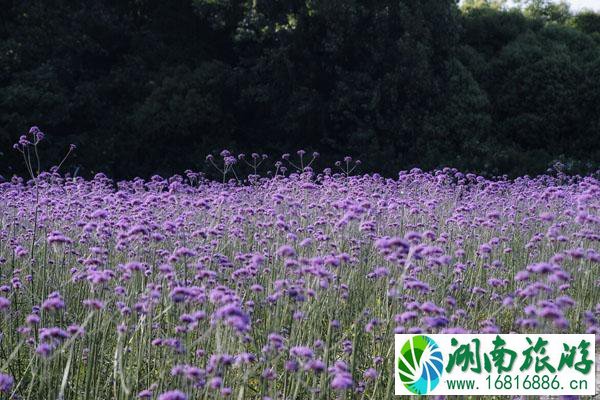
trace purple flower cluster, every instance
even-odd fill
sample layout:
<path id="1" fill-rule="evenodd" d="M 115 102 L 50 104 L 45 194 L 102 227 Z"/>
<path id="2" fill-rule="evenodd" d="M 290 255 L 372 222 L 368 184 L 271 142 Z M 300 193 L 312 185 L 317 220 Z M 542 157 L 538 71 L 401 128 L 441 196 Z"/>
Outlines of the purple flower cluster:
<path id="1" fill-rule="evenodd" d="M 75 398 L 86 391 L 90 396 L 171 400 L 224 396 L 278 398 L 388 397 L 394 373 L 386 357 L 394 333 L 600 332 L 600 183 L 596 177 L 550 176 L 488 179 L 447 168 L 429 173 L 416 170 L 401 172 L 395 180 L 376 175 L 350 175 L 360 163 L 347 157 L 333 170 L 313 172 L 310 154 L 303 151 L 282 157 L 273 176 L 264 179 L 255 174 L 244 184 L 226 181 L 244 164 L 255 172 L 266 156 L 236 156 L 226 151 L 206 159 L 223 174 L 223 182 L 213 182 L 190 170 L 183 175 L 114 182 L 101 173 L 89 180 L 52 172 L 30 181 L 17 178 L 0 184 L 0 346 L 5 349 L 20 348 L 9 361 L 0 360 L 0 397 L 16 389 L 18 397 L 39 398 L 65 390 L 64 398 Z M 39 129 L 21 138 L 17 147 L 24 151 L 44 138 Z"/>

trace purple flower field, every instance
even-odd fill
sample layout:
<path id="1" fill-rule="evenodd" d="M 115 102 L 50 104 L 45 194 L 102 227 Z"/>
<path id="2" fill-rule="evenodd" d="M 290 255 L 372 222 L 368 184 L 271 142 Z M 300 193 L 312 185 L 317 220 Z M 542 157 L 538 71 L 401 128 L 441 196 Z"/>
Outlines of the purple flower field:
<path id="1" fill-rule="evenodd" d="M 316 173 L 309 169 L 305 172 L 250 179 L 247 184 L 212 182 L 197 174 L 114 183 L 101 173 L 93 179 L 68 178 L 56 172 L 36 174 L 29 181 L 16 178 L 0 185 L 0 398 L 47 399 L 149 399 L 172 400 L 210 398 L 265 399 L 393 398 L 393 333 L 494 332 L 600 333 L 600 181 L 593 177 L 546 176 L 494 181 L 448 169 L 427 173 L 417 170 L 400 173 L 396 179 L 346 173 Z M 225 179 L 236 159 L 226 159 L 221 171 Z"/>

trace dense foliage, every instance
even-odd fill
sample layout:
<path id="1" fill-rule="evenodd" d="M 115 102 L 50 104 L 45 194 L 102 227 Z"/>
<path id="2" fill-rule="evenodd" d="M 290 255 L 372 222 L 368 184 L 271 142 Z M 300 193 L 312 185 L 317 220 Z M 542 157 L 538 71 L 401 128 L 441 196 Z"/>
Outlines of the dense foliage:
<path id="1" fill-rule="evenodd" d="M 30 124 L 40 124 L 49 137 L 48 152 L 61 151 L 68 142 L 80 146 L 68 168 L 86 176 L 102 170 L 115 177 L 148 176 L 155 172 L 167 174 L 203 166 L 205 153 L 224 147 L 275 154 L 294 147 L 316 150 L 335 159 L 350 152 L 365 161 L 364 169 L 392 174 L 416 164 L 427 169 L 447 165 L 489 174 L 542 173 L 557 158 L 575 171 L 596 169 L 600 162 L 600 17 L 592 12 L 571 15 L 568 9 L 537 0 L 518 10 L 502 9 L 502 1 L 466 1 L 461 11 L 454 0 L 284 0 L 190 0 L 82 1 L 60 0 L 33 2 L 3 0 L 0 9 L 0 146 L 6 150 Z M 0 157 L 0 174 L 12 175 L 18 154 L 9 151 Z"/>
<path id="2" fill-rule="evenodd" d="M 431 174 L 416 169 L 389 180 L 377 175 L 314 174 L 310 172 L 256 179 L 249 185 L 211 182 L 192 172 L 182 176 L 113 182 L 101 173 L 91 179 L 63 177 L 58 172 L 35 174 L 27 181 L 16 178 L 0 187 L 0 399 L 135 399 L 171 400 L 204 399 L 393 399 L 393 333 L 509 333 L 591 333 L 600 339 L 600 252 L 600 181 L 592 177 L 545 176 L 495 181 L 447 168 Z M 23 138 L 18 149 L 36 149 Z"/>

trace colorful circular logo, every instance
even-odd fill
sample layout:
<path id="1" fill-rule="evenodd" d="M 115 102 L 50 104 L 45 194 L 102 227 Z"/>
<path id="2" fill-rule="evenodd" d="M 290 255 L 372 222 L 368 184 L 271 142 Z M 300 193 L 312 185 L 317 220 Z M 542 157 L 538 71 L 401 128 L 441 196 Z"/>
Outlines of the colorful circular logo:
<path id="1" fill-rule="evenodd" d="M 427 336 L 421 335 L 417 335 L 406 341 L 402 347 L 397 361 L 400 379 L 406 388 L 413 394 L 421 395 L 429 393 L 439 384 L 443 369 L 443 356 L 436 342 Z"/>

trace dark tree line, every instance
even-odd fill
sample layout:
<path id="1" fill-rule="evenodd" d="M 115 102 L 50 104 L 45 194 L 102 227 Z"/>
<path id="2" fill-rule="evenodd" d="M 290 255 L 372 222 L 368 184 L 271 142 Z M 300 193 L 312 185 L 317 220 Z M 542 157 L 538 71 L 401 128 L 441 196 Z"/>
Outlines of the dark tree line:
<path id="1" fill-rule="evenodd" d="M 417 166 L 425 169 L 448 166 L 489 174 L 543 173 L 553 161 L 559 160 L 576 173 L 600 168 L 600 15 L 589 12 L 576 14 L 543 0 L 530 0 L 523 8 L 508 10 L 492 0 L 467 1 L 461 10 L 454 0 L 107 0 L 85 1 L 59 0 L 37 1 L 0 0 L 0 173 L 6 176 L 21 171 L 18 155 L 11 146 L 32 125 L 38 125 L 47 135 L 43 156 L 47 163 L 60 159 L 69 142 L 79 146 L 68 167 L 86 175 L 101 171 L 118 178 L 178 173 L 186 169 L 204 169 L 204 155 L 224 148 L 245 152 L 259 151 L 275 156 L 301 148 L 321 151 L 325 165 L 348 154 L 363 160 L 363 170 L 395 174 L 399 169 Z"/>

